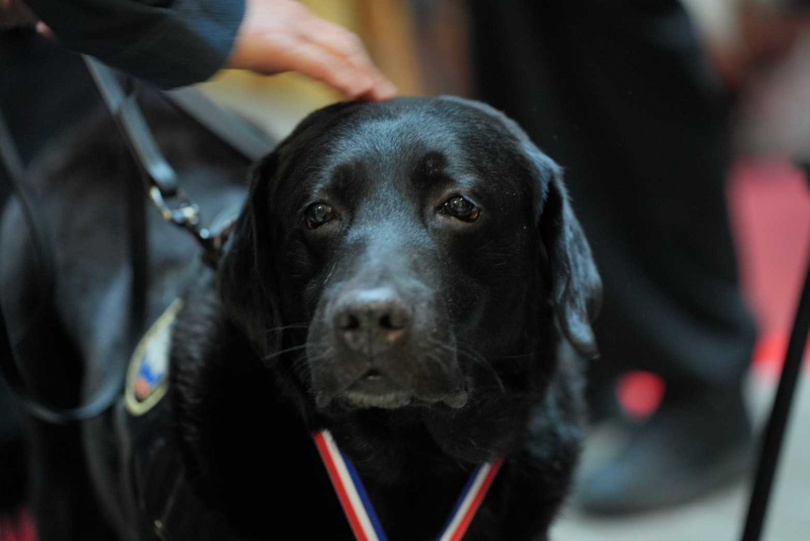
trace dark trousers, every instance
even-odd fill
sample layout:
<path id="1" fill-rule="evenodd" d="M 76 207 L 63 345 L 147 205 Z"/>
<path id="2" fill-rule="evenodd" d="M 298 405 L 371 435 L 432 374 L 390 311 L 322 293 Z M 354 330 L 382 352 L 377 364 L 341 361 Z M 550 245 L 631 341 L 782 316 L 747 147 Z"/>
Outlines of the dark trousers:
<path id="1" fill-rule="evenodd" d="M 657 373 L 666 380 L 669 392 L 692 392 L 696 386 L 738 388 L 747 369 L 755 338 L 755 327 L 741 296 L 725 198 L 725 182 L 730 158 L 728 102 L 707 64 L 690 21 L 676 0 L 624 0 L 474 0 L 473 6 L 473 45 L 479 97 L 515 118 L 541 148 L 564 167 L 574 206 L 592 246 L 605 285 L 604 306 L 596 327 L 602 357 L 592 364 L 597 382 L 605 382 L 625 370 L 642 369 Z"/>

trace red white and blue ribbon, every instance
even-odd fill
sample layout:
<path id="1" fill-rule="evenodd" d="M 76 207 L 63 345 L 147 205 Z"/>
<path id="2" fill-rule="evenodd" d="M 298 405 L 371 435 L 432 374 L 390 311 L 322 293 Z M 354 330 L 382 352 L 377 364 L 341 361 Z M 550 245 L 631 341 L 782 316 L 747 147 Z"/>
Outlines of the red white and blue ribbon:
<path id="1" fill-rule="evenodd" d="M 358 541 L 388 541 L 361 480 L 350 460 L 340 450 L 328 429 L 314 434 L 315 443 L 328 473 L 336 493 L 355 536 Z M 437 541 L 458 541 L 462 539 L 496 477 L 504 461 L 500 458 L 492 463 L 485 463 L 475 469 L 457 502 L 441 534 L 437 537 Z"/>

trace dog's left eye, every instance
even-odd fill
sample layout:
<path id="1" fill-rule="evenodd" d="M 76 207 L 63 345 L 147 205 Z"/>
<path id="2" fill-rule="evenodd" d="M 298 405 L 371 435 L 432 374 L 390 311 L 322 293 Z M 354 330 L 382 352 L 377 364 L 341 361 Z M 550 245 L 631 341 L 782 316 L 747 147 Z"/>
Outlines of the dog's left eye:
<path id="1" fill-rule="evenodd" d="M 466 222 L 473 222 L 478 219 L 481 209 L 467 199 L 461 196 L 453 196 L 442 205 L 440 212 Z"/>
<path id="2" fill-rule="evenodd" d="M 330 206 L 324 203 L 314 203 L 305 210 L 305 218 L 308 229 L 315 229 L 331 221 L 337 217 L 336 211 Z"/>

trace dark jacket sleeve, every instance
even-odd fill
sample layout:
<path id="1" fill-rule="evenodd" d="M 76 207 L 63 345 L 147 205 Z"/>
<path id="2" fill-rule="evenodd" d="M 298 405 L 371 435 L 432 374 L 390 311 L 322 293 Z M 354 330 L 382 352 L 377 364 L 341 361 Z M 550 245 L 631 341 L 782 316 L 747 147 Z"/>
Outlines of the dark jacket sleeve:
<path id="1" fill-rule="evenodd" d="M 109 65 L 164 88 L 182 86 L 206 80 L 224 65 L 232 50 L 237 30 L 244 15 L 246 0 L 27 0 L 28 4 L 41 20 L 51 28 L 63 45 L 75 51 L 94 56 Z"/>

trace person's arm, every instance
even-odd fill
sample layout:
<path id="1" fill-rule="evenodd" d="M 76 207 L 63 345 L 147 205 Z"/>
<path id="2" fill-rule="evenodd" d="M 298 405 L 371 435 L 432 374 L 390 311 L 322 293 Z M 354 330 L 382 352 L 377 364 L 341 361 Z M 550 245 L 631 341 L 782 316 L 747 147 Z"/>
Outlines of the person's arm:
<path id="1" fill-rule="evenodd" d="M 182 86 L 206 80 L 222 67 L 249 70 L 267 74 L 289 71 L 296 71 L 332 86 L 349 98 L 384 99 L 393 97 L 397 89 L 372 65 L 361 42 L 353 33 L 314 15 L 302 4 L 289 0 L 26 0 L 32 11 L 46 24 L 61 43 L 72 50 L 93 56 L 112 66 L 164 88 Z"/>
<path id="2" fill-rule="evenodd" d="M 245 0 L 27 0 L 29 7 L 50 28 L 61 43 L 72 50 L 93 56 L 112 66 L 165 88 L 186 85 L 208 79 L 226 63 L 244 14 Z"/>

